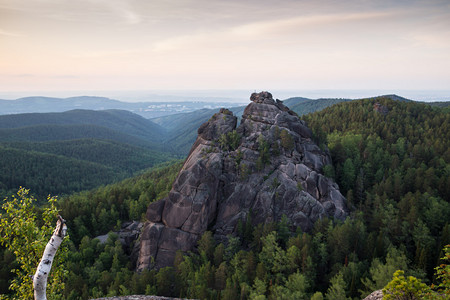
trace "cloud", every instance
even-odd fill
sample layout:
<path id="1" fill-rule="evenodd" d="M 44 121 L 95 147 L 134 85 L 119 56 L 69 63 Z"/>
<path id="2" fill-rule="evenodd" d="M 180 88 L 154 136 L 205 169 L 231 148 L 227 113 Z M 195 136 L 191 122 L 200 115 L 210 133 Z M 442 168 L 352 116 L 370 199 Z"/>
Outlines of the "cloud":
<path id="1" fill-rule="evenodd" d="M 417 47 L 424 47 L 430 49 L 450 49 L 450 42 L 449 38 L 445 38 L 445 36 L 450 37 L 450 31 L 448 31 L 443 34 L 434 32 L 415 32 L 408 35 L 407 39 L 411 41 L 412 46 Z"/>
<path id="2" fill-rule="evenodd" d="M 0 36 L 3 35 L 3 36 L 12 37 L 22 37 L 25 35 L 12 32 L 8 31 L 7 31 L 0 29 Z"/>
<path id="3" fill-rule="evenodd" d="M 310 31 L 322 26 L 333 28 L 333 26 L 363 21 L 365 22 L 394 17 L 398 13 L 392 12 L 374 12 L 372 13 L 331 14 L 325 14 L 306 16 L 301 16 L 285 19 L 281 18 L 263 21 L 251 22 L 243 25 L 231 26 L 219 31 L 215 30 L 211 31 L 202 31 L 195 33 L 178 36 L 156 42 L 153 49 L 156 52 L 160 52 L 171 51 L 179 49 L 186 49 L 192 47 L 199 47 L 208 46 L 216 49 L 219 45 L 231 47 L 240 45 L 239 43 L 251 42 L 257 40 L 262 40 L 265 38 L 273 38 L 277 40 L 284 39 L 290 36 L 297 36 L 304 31 Z"/>
<path id="4" fill-rule="evenodd" d="M 31 18 L 44 18 L 59 22 L 73 22 L 104 23 L 112 24 L 115 23 L 129 24 L 134 25 L 142 22 L 142 17 L 139 12 L 139 6 L 135 6 L 132 1 L 120 0 L 82 0 L 72 1 L 50 0 L 42 0 L 31 2 L 27 0 L 18 0 L 5 4 L 0 0 L 0 15 L 6 15 L 10 14 L 17 15 L 25 15 Z"/>
<path id="5" fill-rule="evenodd" d="M 101 2 L 103 3 L 103 5 L 112 12 L 114 16 L 117 16 L 119 20 L 122 20 L 122 22 L 131 25 L 133 25 L 141 23 L 143 19 L 141 15 L 137 13 L 133 6 L 131 6 L 129 2 L 123 1 L 105 0 Z"/>
<path id="6" fill-rule="evenodd" d="M 393 12 L 370 12 L 372 13 L 326 14 L 307 16 L 301 16 L 293 18 L 269 21 L 258 22 L 236 27 L 232 30 L 235 34 L 248 36 L 255 35 L 264 35 L 268 34 L 275 35 L 297 32 L 303 28 L 314 26 L 331 26 L 340 23 L 348 23 L 356 21 L 366 21 L 391 17 L 396 14 Z"/>
<path id="7" fill-rule="evenodd" d="M 32 74 L 25 73 L 23 74 L 18 74 L 13 76 L 23 78 L 31 77 L 29 78 L 33 77 L 36 77 L 36 75 Z"/>
<path id="8" fill-rule="evenodd" d="M 142 49 L 132 48 L 134 49 L 120 50 L 113 50 L 95 51 L 83 52 L 71 55 L 71 58 L 80 59 L 93 59 L 110 58 L 125 57 L 129 56 L 142 54 L 146 52 L 146 51 Z"/>
<path id="9" fill-rule="evenodd" d="M 79 78 L 81 77 L 77 75 L 67 74 L 55 74 L 51 75 L 45 74 L 35 74 L 27 73 L 23 73 L 21 74 L 17 74 L 13 75 L 9 74 L 7 75 L 8 77 L 25 78 L 40 78 L 59 79 L 74 79 Z"/>

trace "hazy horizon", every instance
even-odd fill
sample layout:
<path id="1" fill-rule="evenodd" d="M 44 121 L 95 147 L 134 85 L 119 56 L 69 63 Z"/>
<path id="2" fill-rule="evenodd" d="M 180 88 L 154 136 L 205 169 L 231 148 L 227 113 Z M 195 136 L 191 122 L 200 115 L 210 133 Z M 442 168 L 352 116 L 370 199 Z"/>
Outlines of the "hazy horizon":
<path id="1" fill-rule="evenodd" d="M 27 93 L 35 91 L 54 93 L 75 91 L 200 90 L 273 90 L 318 91 L 360 90 L 392 91 L 417 90 L 450 90 L 450 2 L 446 0 L 417 1 L 413 0 L 341 0 L 310 1 L 306 0 L 249 1 L 185 0 L 152 1 L 132 0 L 100 0 L 58 1 L 0 0 L 0 94 L 10 92 Z"/>
<path id="2" fill-rule="evenodd" d="M 46 97 L 65 98 L 85 96 L 100 97 L 104 97 L 125 102 L 165 102 L 188 101 L 247 103 L 252 92 L 260 92 L 260 90 L 140 90 L 130 91 L 111 90 L 109 91 L 41 91 L 19 92 L 0 92 L 0 100 L 14 100 L 27 97 Z M 341 98 L 358 99 L 393 94 L 412 100 L 429 102 L 434 101 L 450 101 L 450 90 L 330 90 L 323 89 L 319 90 L 266 90 L 272 93 L 274 97 L 283 100 L 293 97 L 303 97 L 312 99 L 327 98 Z"/>

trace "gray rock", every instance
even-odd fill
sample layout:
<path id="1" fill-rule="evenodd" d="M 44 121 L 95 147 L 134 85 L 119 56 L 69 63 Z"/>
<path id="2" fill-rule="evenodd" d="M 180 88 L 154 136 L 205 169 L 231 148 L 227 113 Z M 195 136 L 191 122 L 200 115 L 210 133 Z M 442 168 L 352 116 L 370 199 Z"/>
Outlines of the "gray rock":
<path id="1" fill-rule="evenodd" d="M 380 300 L 384 297 L 383 296 L 382 290 L 378 290 L 373 292 L 372 293 L 363 299 L 364 300 Z"/>
<path id="2" fill-rule="evenodd" d="M 227 241 L 227 234 L 234 234 L 239 220 L 244 221 L 250 213 L 253 225 L 266 222 L 279 222 L 283 214 L 287 216 L 292 229 L 299 227 L 304 231 L 311 230 L 315 221 L 323 217 L 331 217 L 343 219 L 348 215 L 344 199 L 336 183 L 322 174 L 323 165 L 331 162 L 329 154 L 321 150 L 311 139 L 312 133 L 301 120 L 280 101 L 274 101 L 270 92 L 252 93 L 250 104 L 245 108 L 240 126 L 236 129 L 237 119 L 230 111 L 223 109 L 198 129 L 198 136 L 167 198 L 150 205 L 146 214 L 148 221 L 141 236 L 140 253 L 137 267 L 139 271 L 145 268 L 157 268 L 172 265 L 176 252 L 194 250 L 198 238 L 207 230 L 211 230 L 218 241 Z M 220 148 L 219 139 L 235 129 L 241 137 L 236 148 Z M 282 130 L 284 135 L 282 140 L 281 135 Z"/>
<path id="3" fill-rule="evenodd" d="M 139 295 L 130 295 L 128 296 L 119 296 L 107 297 L 92 299 L 90 300 L 188 300 L 190 299 L 184 298 L 175 298 L 159 296 Z"/>
<path id="4" fill-rule="evenodd" d="M 137 240 L 141 232 L 142 226 L 143 228 L 143 223 L 142 223 L 138 221 L 130 221 L 122 224 L 121 229 L 118 231 L 112 232 L 118 235 L 118 238 L 122 245 L 126 251 L 127 252 L 129 252 L 130 248 L 135 240 Z M 108 234 L 102 235 L 95 237 L 97 239 L 102 243 L 106 243 L 107 239 L 108 239 L 109 233 Z"/>
<path id="5" fill-rule="evenodd" d="M 137 270 L 140 271 L 149 268 L 154 267 L 154 260 L 158 253 L 158 245 L 159 241 L 164 225 L 159 223 L 146 222 L 141 235 L 139 256 L 137 262 Z"/>
<path id="6" fill-rule="evenodd" d="M 156 201 L 154 202 L 149 205 L 147 210 L 146 215 L 147 220 L 151 221 L 152 222 L 159 222 L 161 221 L 161 217 L 165 204 L 165 199 L 160 199 L 162 200 Z"/>

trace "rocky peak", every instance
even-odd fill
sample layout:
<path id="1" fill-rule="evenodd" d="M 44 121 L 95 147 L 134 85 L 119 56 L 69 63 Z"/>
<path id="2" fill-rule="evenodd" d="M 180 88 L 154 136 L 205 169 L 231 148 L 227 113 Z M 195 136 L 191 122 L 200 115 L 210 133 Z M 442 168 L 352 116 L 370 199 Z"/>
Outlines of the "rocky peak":
<path id="1" fill-rule="evenodd" d="M 219 138 L 221 135 L 233 130 L 236 129 L 237 119 L 228 109 L 222 108 L 219 112 L 213 115 L 210 120 L 201 125 L 198 130 L 198 138 L 201 138 L 205 140 L 213 141 Z M 195 147 L 192 148 L 195 149 Z"/>
<path id="2" fill-rule="evenodd" d="M 252 102 L 246 107 L 240 125 L 236 129 L 237 119 L 229 110 L 222 109 L 198 129 L 198 137 L 177 177 L 167 198 L 152 203 L 147 210 L 147 220 L 141 238 L 140 253 L 137 266 L 138 270 L 154 267 L 158 268 L 171 265 L 177 250 L 189 251 L 194 248 L 199 237 L 207 230 L 211 230 L 217 240 L 226 241 L 229 234 L 234 234 L 239 220 L 246 221 L 248 215 L 254 224 L 281 220 L 282 215 L 286 215 L 292 228 L 300 227 L 305 231 L 310 230 L 316 220 L 325 216 L 342 219 L 347 216 L 344 198 L 339 191 L 337 184 L 322 174 L 322 167 L 331 163 L 330 156 L 319 148 L 311 139 L 312 133 L 304 122 L 278 100 L 274 100 L 269 92 L 253 93 L 250 98 Z"/>

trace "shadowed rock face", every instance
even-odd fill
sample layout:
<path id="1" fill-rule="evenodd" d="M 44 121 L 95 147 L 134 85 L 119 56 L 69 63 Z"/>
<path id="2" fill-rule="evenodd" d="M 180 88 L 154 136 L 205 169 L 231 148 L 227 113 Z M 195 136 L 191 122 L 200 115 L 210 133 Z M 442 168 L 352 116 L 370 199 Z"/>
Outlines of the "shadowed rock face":
<path id="1" fill-rule="evenodd" d="M 140 253 L 136 269 L 157 268 L 172 265 L 176 250 L 188 251 L 193 249 L 199 237 L 207 230 L 211 230 L 218 241 L 226 241 L 226 236 L 235 232 L 239 220 L 245 221 L 249 213 L 254 224 L 280 220 L 283 215 L 287 216 L 293 229 L 299 226 L 304 231 L 310 230 L 317 219 L 327 216 L 343 219 L 348 215 L 344 199 L 336 183 L 322 174 L 322 167 L 332 162 L 329 155 L 320 149 L 311 139 L 311 130 L 291 111 L 278 100 L 274 100 L 269 92 L 251 94 L 251 102 L 245 109 L 240 126 L 236 129 L 237 119 L 230 111 L 223 109 L 200 127 L 197 138 L 184 165 L 174 183 L 168 197 L 149 205 L 146 216 L 148 220 L 145 225 L 141 237 Z"/>

